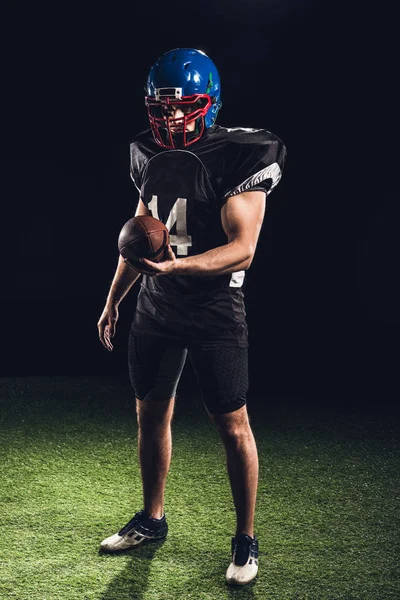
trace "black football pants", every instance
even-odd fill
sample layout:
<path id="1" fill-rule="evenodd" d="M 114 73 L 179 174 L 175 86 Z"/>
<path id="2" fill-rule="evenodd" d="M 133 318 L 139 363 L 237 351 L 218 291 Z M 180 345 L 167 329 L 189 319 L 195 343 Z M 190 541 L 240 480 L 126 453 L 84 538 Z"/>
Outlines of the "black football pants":
<path id="1" fill-rule="evenodd" d="M 130 331 L 128 347 L 128 360 L 130 380 L 137 398 L 142 401 L 157 400 L 166 400 L 175 396 L 181 374 L 188 354 L 197 379 L 203 401 L 209 412 L 213 414 L 223 414 L 235 411 L 246 404 L 246 395 L 248 388 L 248 351 L 246 347 L 218 346 L 209 346 L 200 343 L 190 344 L 152 335 L 144 336 L 134 336 Z"/>

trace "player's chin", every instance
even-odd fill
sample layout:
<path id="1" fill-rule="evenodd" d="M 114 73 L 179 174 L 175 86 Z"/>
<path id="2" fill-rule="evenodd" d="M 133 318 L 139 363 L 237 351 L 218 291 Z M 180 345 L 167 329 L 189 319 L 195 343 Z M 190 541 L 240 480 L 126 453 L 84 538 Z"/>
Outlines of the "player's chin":
<path id="1" fill-rule="evenodd" d="M 174 127 L 176 128 L 171 127 L 170 129 L 172 136 L 178 136 L 183 135 L 183 131 L 184 131 L 182 127 Z"/>
<path id="2" fill-rule="evenodd" d="M 194 129 L 195 128 L 192 129 L 187 126 L 186 129 L 184 130 L 183 126 L 178 126 L 176 127 L 170 127 L 170 132 L 171 130 L 172 135 L 182 135 L 184 131 L 186 131 L 186 133 L 193 133 Z"/>

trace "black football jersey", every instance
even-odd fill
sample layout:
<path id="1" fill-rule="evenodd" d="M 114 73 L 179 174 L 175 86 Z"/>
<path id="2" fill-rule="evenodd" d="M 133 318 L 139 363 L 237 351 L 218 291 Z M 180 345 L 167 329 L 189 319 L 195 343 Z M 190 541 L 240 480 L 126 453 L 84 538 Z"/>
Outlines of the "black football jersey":
<path id="1" fill-rule="evenodd" d="M 221 209 L 228 198 L 249 190 L 262 190 L 268 195 L 278 183 L 282 175 L 286 154 L 285 146 L 277 136 L 263 129 L 227 128 L 216 125 L 208 129 L 199 141 L 184 149 L 166 150 L 157 145 L 149 129 L 138 135 L 130 147 L 131 157 L 131 176 L 140 193 L 140 197 L 153 216 L 166 224 L 170 234 L 170 244 L 178 258 L 200 254 L 229 242 L 221 224 Z M 157 277 L 143 276 L 133 327 L 134 334 L 156 334 L 210 345 L 223 344 L 247 346 L 247 328 L 242 287 L 245 271 L 230 274 L 206 276 L 185 276 L 165 275 Z"/>

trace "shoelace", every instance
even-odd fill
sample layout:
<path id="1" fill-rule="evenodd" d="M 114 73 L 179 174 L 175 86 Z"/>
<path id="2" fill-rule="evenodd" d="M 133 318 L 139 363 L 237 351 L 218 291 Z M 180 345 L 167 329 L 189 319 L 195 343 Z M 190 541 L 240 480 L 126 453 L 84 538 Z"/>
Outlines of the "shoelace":
<path id="1" fill-rule="evenodd" d="M 246 564 L 251 550 L 253 551 L 255 555 L 259 555 L 256 551 L 256 542 L 254 537 L 253 539 L 246 535 L 241 535 L 236 538 L 232 538 L 232 554 L 235 556 L 234 561 L 237 566 L 242 566 Z"/>
<path id="2" fill-rule="evenodd" d="M 135 516 L 119 531 L 119 535 L 123 535 L 130 531 L 137 524 L 142 521 L 148 521 L 152 522 L 152 519 L 145 514 L 145 510 L 144 509 L 135 514 Z M 153 527 L 150 526 L 150 529 L 157 529 L 157 526 Z"/>
<path id="3" fill-rule="evenodd" d="M 142 510 L 135 514 L 135 516 L 119 531 L 119 535 L 123 535 L 132 529 L 134 525 L 136 525 L 144 516 L 144 510 Z"/>

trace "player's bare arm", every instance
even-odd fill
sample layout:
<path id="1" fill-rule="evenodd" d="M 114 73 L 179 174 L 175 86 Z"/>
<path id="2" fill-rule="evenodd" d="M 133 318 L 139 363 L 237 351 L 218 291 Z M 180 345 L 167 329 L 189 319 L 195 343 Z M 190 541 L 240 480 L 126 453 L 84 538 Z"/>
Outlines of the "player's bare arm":
<path id="1" fill-rule="evenodd" d="M 140 272 L 127 265 L 120 254 L 117 267 L 107 298 L 103 312 L 97 324 L 100 341 L 107 350 L 112 351 L 113 347 L 110 339 L 115 336 L 116 325 L 119 315 L 118 310 L 118 306 L 122 300 L 140 276 Z M 149 214 L 147 208 L 140 198 L 138 204 L 135 214 L 135 216 Z"/>
<path id="2" fill-rule="evenodd" d="M 221 219 L 223 228 L 228 238 L 228 243 L 198 255 L 181 258 L 177 258 L 169 246 L 166 260 L 160 263 L 154 263 L 145 259 L 141 260 L 147 267 L 151 267 L 155 275 L 169 274 L 184 275 L 220 275 L 248 269 L 253 259 L 265 213 L 266 201 L 266 194 L 261 191 L 248 191 L 228 198 L 221 211 Z"/>

